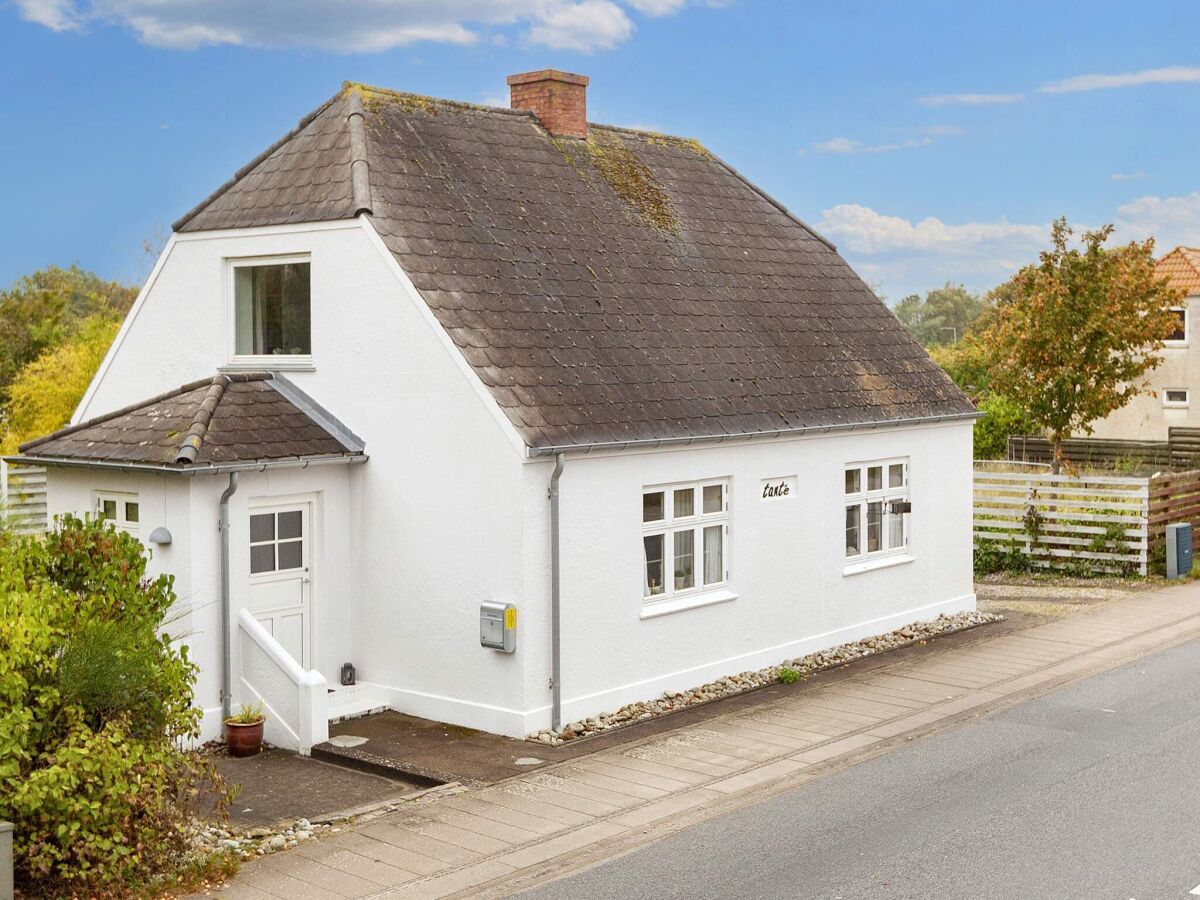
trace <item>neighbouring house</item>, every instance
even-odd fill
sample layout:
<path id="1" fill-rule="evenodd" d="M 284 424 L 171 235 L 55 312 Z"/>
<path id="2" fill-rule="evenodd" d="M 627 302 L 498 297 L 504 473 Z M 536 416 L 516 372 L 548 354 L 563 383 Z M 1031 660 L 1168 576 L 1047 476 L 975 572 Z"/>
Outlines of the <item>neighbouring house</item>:
<path id="1" fill-rule="evenodd" d="M 223 707 L 262 698 L 269 706 L 268 740 L 303 750 L 326 737 L 328 720 L 382 707 L 516 736 L 949 612 L 972 610 L 972 406 L 825 239 L 694 140 L 587 123 L 584 77 L 548 70 L 510 77 L 513 109 L 491 108 L 348 84 L 181 220 L 69 427 L 25 445 L 12 462 L 45 466 L 50 514 L 93 511 L 139 537 L 153 551 L 152 570 L 174 573 L 208 738 L 218 735 Z"/>
<path id="2" fill-rule="evenodd" d="M 1125 406 L 1093 424 L 1095 438 L 1147 441 L 1168 441 L 1171 428 L 1200 428 L 1200 342 L 1192 332 L 1200 325 L 1200 248 L 1177 247 L 1157 261 L 1157 272 L 1185 294 L 1180 306 L 1172 309 L 1179 320 L 1174 334 L 1163 343 L 1162 364 L 1147 374 L 1147 390 L 1134 398 Z"/>

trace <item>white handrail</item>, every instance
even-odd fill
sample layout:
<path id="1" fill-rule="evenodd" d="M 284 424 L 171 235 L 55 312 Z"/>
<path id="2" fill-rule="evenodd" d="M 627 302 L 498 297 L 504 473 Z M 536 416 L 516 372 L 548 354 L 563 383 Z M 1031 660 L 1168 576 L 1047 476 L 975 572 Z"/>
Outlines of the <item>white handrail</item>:
<path id="1" fill-rule="evenodd" d="M 238 627 L 248 641 L 242 644 L 240 684 L 266 707 L 268 713 L 265 735 L 269 742 L 307 754 L 312 746 L 328 739 L 327 681 L 318 671 L 304 669 L 249 611 L 243 608 L 238 613 Z"/>

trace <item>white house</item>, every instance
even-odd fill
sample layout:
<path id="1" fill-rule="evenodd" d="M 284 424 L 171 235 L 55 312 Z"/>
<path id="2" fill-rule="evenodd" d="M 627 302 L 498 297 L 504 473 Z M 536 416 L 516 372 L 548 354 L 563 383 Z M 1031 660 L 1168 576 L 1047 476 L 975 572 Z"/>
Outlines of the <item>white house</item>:
<path id="1" fill-rule="evenodd" d="M 973 609 L 971 515 L 971 405 L 823 238 L 695 141 L 586 123 L 584 77 L 547 70 L 511 78 L 513 109 L 486 108 L 349 84 L 181 220 L 69 427 L 25 446 L 18 461 L 47 466 L 50 513 L 95 511 L 138 535 L 153 552 L 152 569 L 175 574 L 209 738 L 219 733 L 222 707 L 262 697 L 271 709 L 268 739 L 304 750 L 325 737 L 328 718 L 380 707 L 515 736 L 941 614 Z M 482 645 L 481 604 L 500 604 L 487 630 L 502 648 Z M 340 683 L 344 663 L 357 671 L 353 687 Z"/>
<path id="2" fill-rule="evenodd" d="M 1200 342 L 1193 332 L 1200 324 L 1200 249 L 1177 247 L 1158 261 L 1155 272 L 1184 293 L 1184 299 L 1173 309 L 1178 321 L 1175 333 L 1163 344 L 1161 365 L 1146 374 L 1147 390 L 1131 399 L 1128 404 L 1093 425 L 1093 435 L 1097 438 L 1166 441 L 1172 427 L 1200 428 Z"/>

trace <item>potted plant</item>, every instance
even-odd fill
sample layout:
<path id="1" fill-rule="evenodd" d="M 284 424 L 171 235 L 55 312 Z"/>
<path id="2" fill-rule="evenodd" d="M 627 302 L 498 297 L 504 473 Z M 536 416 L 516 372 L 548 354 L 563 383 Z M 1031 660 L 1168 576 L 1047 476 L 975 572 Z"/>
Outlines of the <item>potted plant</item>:
<path id="1" fill-rule="evenodd" d="M 231 755 L 235 757 L 246 757 L 256 755 L 262 748 L 265 717 L 263 702 L 256 705 L 241 705 L 238 713 L 225 719 L 226 742 Z"/>

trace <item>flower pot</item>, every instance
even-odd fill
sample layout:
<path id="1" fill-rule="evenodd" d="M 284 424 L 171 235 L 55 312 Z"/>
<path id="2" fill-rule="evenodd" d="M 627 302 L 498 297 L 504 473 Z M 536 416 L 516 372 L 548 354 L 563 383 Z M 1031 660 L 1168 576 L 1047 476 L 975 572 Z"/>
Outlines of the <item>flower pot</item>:
<path id="1" fill-rule="evenodd" d="M 246 757 L 255 755 L 261 750 L 263 741 L 264 719 L 254 723 L 244 724 L 226 721 L 225 725 L 226 741 L 230 754 L 235 757 Z"/>

